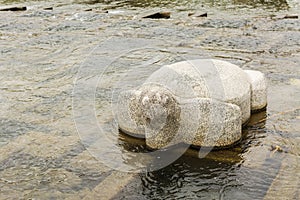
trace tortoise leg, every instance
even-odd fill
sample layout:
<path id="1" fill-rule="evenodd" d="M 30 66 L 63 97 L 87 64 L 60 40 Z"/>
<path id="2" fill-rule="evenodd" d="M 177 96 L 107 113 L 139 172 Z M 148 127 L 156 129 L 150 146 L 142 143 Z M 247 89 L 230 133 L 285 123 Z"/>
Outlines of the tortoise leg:
<path id="1" fill-rule="evenodd" d="M 240 140 L 242 123 L 241 118 L 241 111 L 239 106 L 207 98 L 195 98 L 191 99 L 187 99 L 183 101 L 179 100 L 180 104 L 180 115 L 174 118 L 176 122 L 167 120 L 165 126 L 159 131 L 150 126 L 147 126 L 146 137 L 146 145 L 151 148 L 155 149 L 164 148 L 181 143 L 182 142 L 198 147 L 220 147 L 220 148 L 229 146 Z"/>
<path id="2" fill-rule="evenodd" d="M 251 87 L 251 111 L 253 112 L 264 109 L 267 105 L 267 82 L 265 77 L 264 74 L 258 71 L 252 70 L 244 70 L 247 75 L 249 83 L 250 83 Z"/>
<path id="3" fill-rule="evenodd" d="M 194 146 L 199 147 L 224 147 L 229 146 L 240 140 L 241 136 L 242 119 L 241 114 L 241 110 L 239 106 L 233 104 L 227 103 L 212 99 L 206 98 L 195 98 L 193 104 L 196 106 L 192 106 L 192 104 L 186 104 L 182 108 L 182 110 L 186 110 L 188 114 L 189 113 L 198 112 L 197 121 L 194 121 L 194 119 L 189 117 L 187 113 L 186 118 L 187 122 L 185 126 L 188 130 L 192 126 L 196 127 L 195 133 L 186 135 L 187 134 L 183 134 L 185 142 Z M 184 133 L 187 131 L 181 131 Z M 193 138 L 190 138 L 192 134 Z M 187 125 L 190 124 L 190 126 Z"/>

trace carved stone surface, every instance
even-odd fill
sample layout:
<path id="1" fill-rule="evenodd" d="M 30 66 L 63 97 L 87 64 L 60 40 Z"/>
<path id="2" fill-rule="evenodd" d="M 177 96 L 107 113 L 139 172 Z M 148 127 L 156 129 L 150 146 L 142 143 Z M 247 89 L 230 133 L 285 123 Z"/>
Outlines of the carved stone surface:
<path id="1" fill-rule="evenodd" d="M 208 59 L 194 60 L 184 61 L 162 67 L 149 76 L 145 83 L 134 90 L 130 90 L 121 92 L 118 99 L 117 118 L 119 127 L 123 132 L 134 135 L 132 136 L 145 138 L 147 146 L 154 149 L 158 149 L 183 142 L 197 146 L 213 147 L 211 146 L 222 147 L 230 145 L 238 141 L 241 137 L 241 127 L 250 117 L 251 110 L 263 109 L 266 105 L 266 82 L 263 74 L 257 71 L 243 70 L 237 66 L 224 61 Z"/>

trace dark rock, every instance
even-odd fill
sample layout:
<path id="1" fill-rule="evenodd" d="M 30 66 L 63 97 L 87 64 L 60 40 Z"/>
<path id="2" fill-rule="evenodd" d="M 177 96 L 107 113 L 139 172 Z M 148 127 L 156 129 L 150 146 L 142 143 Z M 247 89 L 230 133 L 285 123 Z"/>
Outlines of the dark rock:
<path id="1" fill-rule="evenodd" d="M 287 15 L 282 18 L 284 19 L 298 19 L 298 15 Z"/>
<path id="2" fill-rule="evenodd" d="M 92 11 L 92 8 L 87 8 L 89 9 L 85 9 L 84 11 Z M 107 12 L 108 12 L 108 11 L 107 10 Z"/>
<path id="3" fill-rule="evenodd" d="M 159 12 L 143 17 L 144 18 L 159 19 L 169 19 L 170 17 L 170 12 Z"/>
<path id="4" fill-rule="evenodd" d="M 287 14 L 285 15 L 271 16 L 271 18 L 276 20 L 289 19 L 298 19 L 298 15 L 296 14 Z"/>
<path id="5" fill-rule="evenodd" d="M 45 7 L 47 8 L 43 8 L 43 10 L 53 10 L 53 7 Z"/>
<path id="6" fill-rule="evenodd" d="M 206 13 L 199 14 L 193 13 L 188 13 L 188 16 L 203 17 L 207 17 L 209 15 Z"/>
<path id="7" fill-rule="evenodd" d="M 0 8 L 0 11 L 23 11 L 27 10 L 27 7 L 9 7 L 5 8 Z"/>
<path id="8" fill-rule="evenodd" d="M 204 14 L 197 15 L 196 17 L 207 17 L 209 15 L 206 13 L 202 13 Z"/>
<path id="9" fill-rule="evenodd" d="M 202 14 L 195 16 L 198 17 L 207 17 L 207 13 L 202 13 Z"/>

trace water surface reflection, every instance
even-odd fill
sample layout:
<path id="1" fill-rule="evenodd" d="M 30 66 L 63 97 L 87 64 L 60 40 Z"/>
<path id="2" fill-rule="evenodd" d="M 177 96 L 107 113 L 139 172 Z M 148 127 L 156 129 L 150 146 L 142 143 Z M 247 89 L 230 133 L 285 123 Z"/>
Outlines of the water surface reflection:
<path id="1" fill-rule="evenodd" d="M 240 199 L 259 199 L 276 196 L 280 199 L 299 199 L 300 133 L 299 111 L 300 105 L 299 45 L 300 37 L 300 19 L 286 19 L 274 17 L 295 12 L 297 8 L 286 10 L 286 1 L 212 1 L 173 1 L 147 1 L 107 1 L 93 5 L 53 0 L 49 1 L 0 1 L 2 5 L 20 3 L 31 7 L 27 11 L 17 12 L 0 12 L 0 62 L 1 80 L 0 89 L 1 114 L 0 125 L 0 199 L 81 199 L 93 193 L 104 194 L 118 193 L 115 199 L 163 199 L 167 198 Z M 231 149 L 211 152 L 206 159 L 197 159 L 197 150 L 190 150 L 171 165 L 158 171 L 140 174 L 127 184 L 120 184 L 123 179 L 110 176 L 116 171 L 107 167 L 88 152 L 79 137 L 75 127 L 72 106 L 73 89 L 77 71 L 92 49 L 111 36 L 127 41 L 120 46 L 109 43 L 105 46 L 105 50 L 94 59 L 89 69 L 94 73 L 86 79 L 97 77 L 101 59 L 100 55 L 106 55 L 110 58 L 114 57 L 114 49 L 135 45 L 139 39 L 152 39 L 150 45 L 193 58 L 215 58 L 229 61 L 246 69 L 261 70 L 269 80 L 268 111 L 249 124 L 244 130 L 243 141 Z M 125 65 L 150 59 L 149 66 L 170 57 L 170 62 L 177 61 L 168 52 L 138 50 L 131 53 L 129 57 L 120 58 L 115 69 L 102 80 L 107 84 L 96 95 L 96 115 L 107 121 L 112 117 L 103 108 L 102 102 L 111 99 L 107 88 L 112 81 L 118 81 Z M 142 19 L 139 15 L 153 7 L 170 9 L 172 13 L 171 19 L 165 20 Z M 120 151 L 147 152 L 143 145 L 131 141 L 131 146 L 117 134 L 110 136 L 116 138 L 116 145 Z M 115 162 L 139 162 L 124 154 L 120 159 L 109 155 L 99 155 Z M 188 17 L 189 10 L 210 12 L 207 18 Z M 132 76 L 127 79 L 129 83 L 144 79 L 138 71 L 133 70 Z M 124 12 L 106 13 L 107 7 L 113 9 L 113 4 Z M 86 98 L 89 87 L 87 87 L 79 98 Z M 289 5 L 297 5 L 297 0 L 289 0 Z M 53 7 L 53 10 L 44 10 L 45 7 Z M 128 172 L 124 177 L 132 177 Z M 234 12 L 240 9 L 239 16 Z"/>
<path id="2" fill-rule="evenodd" d="M 142 189 L 133 193 L 143 199 L 238 199 L 249 199 L 253 198 L 260 199 L 264 197 L 268 190 L 281 165 L 282 156 L 273 154 L 268 148 L 256 148 L 263 145 L 263 141 L 269 131 L 265 126 L 266 118 L 266 110 L 252 115 L 248 126 L 244 128 L 242 141 L 238 144 L 231 148 L 222 150 L 216 150 L 209 153 L 205 158 L 199 159 L 197 149 L 188 149 L 185 154 L 173 163 L 160 170 L 140 174 Z M 144 140 L 132 138 L 122 133 L 119 136 L 120 145 L 127 150 L 134 152 L 148 152 Z M 120 193 L 116 199 L 130 199 L 133 197 Z M 129 184 L 126 190 L 133 190 Z M 258 155 L 254 157 L 253 153 Z"/>
<path id="3" fill-rule="evenodd" d="M 273 1 L 265 0 L 208 0 L 182 0 L 184 1 L 178 0 L 121 0 L 117 1 L 109 0 L 76 0 L 76 2 L 81 3 L 91 4 L 102 3 L 115 5 L 115 7 L 140 7 L 144 8 L 149 7 L 153 7 L 168 8 L 183 7 L 186 9 L 195 9 L 207 6 L 216 8 L 217 7 L 223 8 L 223 9 L 236 7 L 243 8 L 243 7 L 248 8 L 259 8 L 268 9 L 285 10 L 289 8 L 289 3 L 285 0 L 271 0 Z"/>

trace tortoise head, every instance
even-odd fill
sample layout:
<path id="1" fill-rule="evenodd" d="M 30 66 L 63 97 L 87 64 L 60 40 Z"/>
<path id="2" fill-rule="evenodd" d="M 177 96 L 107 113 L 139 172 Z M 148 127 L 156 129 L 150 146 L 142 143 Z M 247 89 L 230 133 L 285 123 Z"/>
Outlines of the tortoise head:
<path id="1" fill-rule="evenodd" d="M 179 129 L 181 109 L 174 95 L 166 88 L 162 86 L 158 85 L 144 85 L 139 88 L 132 99 L 129 103 L 129 107 L 131 118 L 138 126 L 143 126 L 145 129 L 145 135 L 148 140 L 153 141 L 153 145 L 146 144 L 152 148 L 160 148 L 164 146 L 170 142 Z"/>

